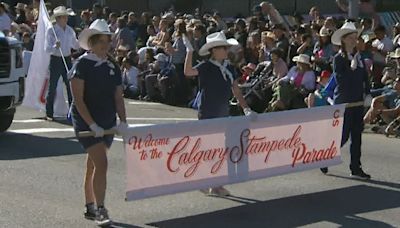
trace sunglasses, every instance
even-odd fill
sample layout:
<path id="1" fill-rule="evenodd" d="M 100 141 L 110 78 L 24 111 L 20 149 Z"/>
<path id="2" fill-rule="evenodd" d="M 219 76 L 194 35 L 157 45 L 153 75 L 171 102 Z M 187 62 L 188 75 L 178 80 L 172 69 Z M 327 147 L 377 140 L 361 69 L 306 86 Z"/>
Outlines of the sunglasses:
<path id="1" fill-rule="evenodd" d="M 230 48 L 227 46 L 216 46 L 218 47 L 214 47 L 214 49 L 222 49 L 227 50 Z"/>

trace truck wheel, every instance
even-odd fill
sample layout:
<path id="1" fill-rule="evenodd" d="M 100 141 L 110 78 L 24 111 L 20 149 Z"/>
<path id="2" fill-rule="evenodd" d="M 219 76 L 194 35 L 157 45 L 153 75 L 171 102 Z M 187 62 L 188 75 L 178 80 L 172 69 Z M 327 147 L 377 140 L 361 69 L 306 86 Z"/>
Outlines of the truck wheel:
<path id="1" fill-rule="evenodd" d="M 13 112 L 11 113 L 0 113 L 0 133 L 6 131 L 11 125 L 14 117 L 14 113 Z"/>

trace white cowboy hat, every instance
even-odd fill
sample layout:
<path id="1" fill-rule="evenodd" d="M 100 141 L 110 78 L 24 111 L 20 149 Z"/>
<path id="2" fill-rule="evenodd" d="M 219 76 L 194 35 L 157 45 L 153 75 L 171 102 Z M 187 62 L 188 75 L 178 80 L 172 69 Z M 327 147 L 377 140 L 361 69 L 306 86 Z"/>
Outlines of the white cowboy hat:
<path id="1" fill-rule="evenodd" d="M 393 52 L 392 52 L 389 54 L 390 58 L 400 58 L 400 48 L 398 48 Z"/>
<path id="2" fill-rule="evenodd" d="M 93 36 L 94 35 L 102 34 L 105 35 L 111 35 L 113 34 L 110 30 L 107 23 L 104 19 L 97 19 L 91 24 L 89 28 L 83 30 L 80 34 L 78 39 L 80 45 L 83 49 L 88 50 L 90 49 L 88 42 L 89 38 Z"/>
<path id="3" fill-rule="evenodd" d="M 67 8 L 67 12 L 69 13 L 69 16 L 76 16 L 76 14 L 73 10 L 72 8 Z"/>
<path id="4" fill-rule="evenodd" d="M 199 51 L 199 55 L 201 56 L 205 56 L 209 54 L 210 54 L 209 50 L 215 47 L 224 46 L 232 46 L 239 45 L 238 41 L 235 39 L 228 39 L 227 41 L 225 34 L 222 32 L 217 32 L 211 34 L 206 37 L 206 44 L 203 45 Z"/>
<path id="5" fill-rule="evenodd" d="M 346 22 L 342 27 L 334 32 L 331 39 L 332 43 L 332 44 L 336 45 L 341 46 L 341 39 L 344 35 L 352 33 L 357 33 L 359 32 L 355 26 L 354 23 L 350 22 Z"/>
<path id="6" fill-rule="evenodd" d="M 320 29 L 319 36 L 324 37 L 331 35 L 331 33 L 329 29 L 325 27 L 323 27 Z"/>
<path id="7" fill-rule="evenodd" d="M 311 57 L 305 54 L 300 54 L 300 55 L 293 57 L 292 61 L 293 60 L 295 62 L 303 63 L 306 64 L 311 65 L 310 58 Z"/>
<path id="8" fill-rule="evenodd" d="M 16 4 L 15 9 L 17 9 L 24 10 L 26 6 L 25 4 L 21 3 L 17 3 L 17 6 Z"/>
<path id="9" fill-rule="evenodd" d="M 71 16 L 71 14 L 67 9 L 65 6 L 59 6 L 54 9 L 53 10 L 53 17 L 56 18 L 54 17 L 65 16 Z"/>

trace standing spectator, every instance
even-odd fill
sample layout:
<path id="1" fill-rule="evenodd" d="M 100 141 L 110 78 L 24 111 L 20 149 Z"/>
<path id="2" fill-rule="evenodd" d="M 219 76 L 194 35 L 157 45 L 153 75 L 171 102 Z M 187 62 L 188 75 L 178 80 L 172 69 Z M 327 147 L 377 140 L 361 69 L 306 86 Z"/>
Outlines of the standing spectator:
<path id="1" fill-rule="evenodd" d="M 33 51 L 34 41 L 31 37 L 31 36 L 28 32 L 24 32 L 26 33 L 23 33 L 22 39 L 23 45 L 22 43 L 24 50 L 29 51 Z"/>
<path id="2" fill-rule="evenodd" d="M 386 35 L 386 31 L 385 27 L 381 25 L 375 28 L 374 32 L 376 36 L 376 39 L 372 42 L 373 62 L 373 87 L 376 88 L 380 88 L 383 86 L 381 82 L 382 74 L 385 64 L 386 55 L 393 50 L 393 43 Z"/>
<path id="3" fill-rule="evenodd" d="M 4 33 L 4 34 L 8 34 L 11 28 L 11 22 L 12 22 L 7 12 L 7 10 L 5 4 L 6 3 L 0 2 L 0 31 Z"/>
<path id="4" fill-rule="evenodd" d="M 393 25 L 393 29 L 392 33 L 394 49 L 398 49 L 396 48 L 400 47 L 400 23 L 396 23 L 394 27 Z"/>
<path id="5" fill-rule="evenodd" d="M 101 3 L 95 3 L 94 5 L 93 3 L 92 10 L 91 21 L 93 21 L 97 19 L 103 19 L 104 17 L 103 13 L 103 9 L 101 5 L 99 4 Z"/>
<path id="6" fill-rule="evenodd" d="M 267 61 L 271 61 L 271 53 L 272 49 L 274 49 L 276 45 L 275 42 L 275 37 L 273 33 L 269 31 L 263 31 L 261 35 L 261 40 L 262 42 L 261 47 L 259 53 L 259 62 Z"/>
<path id="7" fill-rule="evenodd" d="M 103 130 L 112 128 L 116 126 L 116 115 L 118 114 L 120 122 L 116 129 L 118 134 L 122 135 L 127 132 L 126 114 L 124 105 L 121 72 L 117 64 L 108 57 L 107 53 L 110 48 L 111 38 L 112 33 L 109 31 L 107 22 L 104 20 L 95 20 L 89 28 L 84 30 L 79 37 L 79 43 L 83 49 L 90 51 L 80 58 L 76 64 L 76 69 L 71 80 L 71 86 L 73 91 L 74 101 L 72 107 L 72 117 L 74 129 L 80 143 L 87 153 L 86 172 L 84 182 L 84 186 L 86 209 L 84 217 L 95 221 L 98 226 L 109 226 L 112 222 L 105 207 L 104 201 L 106 192 L 107 174 L 108 165 L 107 152 L 111 146 L 113 141 L 114 135 L 105 135 Z M 94 136 L 83 138 L 78 135 L 79 132 L 89 130 L 93 132 Z"/>
<path id="8" fill-rule="evenodd" d="M 153 45 L 159 47 L 164 47 L 166 42 L 168 42 L 169 41 L 171 36 L 167 30 L 168 28 L 168 24 L 167 20 L 163 19 L 160 21 L 159 28 L 160 32 L 158 33 L 156 37 L 153 41 Z"/>
<path id="9" fill-rule="evenodd" d="M 313 6 L 313 8 L 312 6 L 309 12 L 310 20 L 310 24 L 316 24 L 320 18 L 321 15 L 320 12 L 319 8 L 317 6 Z"/>
<path id="10" fill-rule="evenodd" d="M 234 26 L 236 33 L 235 31 L 234 37 L 239 43 L 242 47 L 246 47 L 246 45 L 248 34 L 246 31 L 246 22 L 242 19 L 237 19 L 235 22 Z"/>
<path id="11" fill-rule="evenodd" d="M 15 22 L 18 24 L 22 24 L 27 22 L 25 11 L 25 9 L 26 5 L 22 3 L 18 3 L 15 7 L 17 15 L 16 16 Z"/>
<path id="12" fill-rule="evenodd" d="M 138 39 L 139 25 L 138 20 L 135 12 L 130 12 L 128 16 L 128 20 L 127 25 L 128 28 L 131 32 L 134 40 L 136 43 L 137 37 Z"/>
<path id="13" fill-rule="evenodd" d="M 46 119 L 52 122 L 53 118 L 53 112 L 54 99 L 56 94 L 56 90 L 59 79 L 61 75 L 67 89 L 68 101 L 71 106 L 72 97 L 68 79 L 67 76 L 67 70 L 71 69 L 71 49 L 78 50 L 79 48 L 79 44 L 74 31 L 71 27 L 67 25 L 69 13 L 64 6 L 59 6 L 53 10 L 53 15 L 56 19 L 56 23 L 53 31 L 53 28 L 48 28 L 46 32 L 45 48 L 47 53 L 51 54 L 49 69 L 50 73 L 49 86 L 48 93 L 46 99 Z M 64 58 L 67 66 L 64 65 L 63 56 Z"/>
<path id="14" fill-rule="evenodd" d="M 219 12 L 215 12 L 213 16 L 213 20 L 215 21 L 217 27 L 217 31 L 222 31 L 226 32 L 228 28 L 226 24 L 223 20 L 221 14 Z"/>
<path id="15" fill-rule="evenodd" d="M 138 77 L 139 71 L 135 63 L 132 59 L 125 57 L 123 60 L 122 65 L 124 70 L 123 71 L 122 77 L 123 81 L 124 95 L 127 98 L 136 99 L 139 95 L 140 91 L 139 90 L 138 81 Z"/>
<path id="16" fill-rule="evenodd" d="M 152 20 L 152 24 L 154 27 L 157 35 L 160 31 L 159 26 L 161 19 L 161 17 L 156 15 L 157 16 L 153 16 Z"/>
<path id="17" fill-rule="evenodd" d="M 109 20 L 108 18 L 109 22 L 108 21 L 109 25 L 109 28 L 111 32 L 115 33 L 116 29 L 117 31 L 118 26 L 117 21 L 118 17 L 116 13 L 114 12 L 109 14 Z"/>
<path id="18" fill-rule="evenodd" d="M 275 35 L 276 43 L 276 47 L 281 49 L 282 50 L 284 59 L 286 60 L 288 53 L 289 45 L 289 41 L 287 37 L 285 35 L 285 29 L 282 24 L 277 24 L 272 27 L 274 35 Z"/>
<path id="19" fill-rule="evenodd" d="M 136 48 L 136 43 L 132 34 L 132 33 L 127 26 L 125 19 L 120 17 L 117 21 L 118 27 L 117 32 L 116 30 L 115 41 L 116 47 L 122 46 L 129 47 L 129 50 L 135 50 Z"/>
<path id="20" fill-rule="evenodd" d="M 259 54 L 261 43 L 260 34 L 257 32 L 252 32 L 249 36 L 247 41 L 247 45 L 245 51 L 245 60 L 248 62 L 255 63 L 253 64 L 258 64 L 259 60 Z"/>
<path id="21" fill-rule="evenodd" d="M 147 28 L 148 40 L 146 42 L 146 47 L 151 47 L 153 46 L 153 42 L 156 37 L 156 31 L 153 25 L 148 25 Z"/>
<path id="22" fill-rule="evenodd" d="M 192 67 L 192 60 L 193 48 L 188 40 L 184 37 L 187 50 L 184 73 L 189 77 L 197 76 L 199 80 L 200 102 L 198 114 L 199 119 L 209 119 L 229 116 L 229 101 L 232 95 L 232 90 L 234 95 L 243 109 L 246 115 L 254 118 L 255 113 L 249 108 L 238 85 L 239 76 L 233 67 L 226 60 L 228 57 L 228 46 L 234 45 L 238 45 L 237 41 L 233 39 L 227 40 L 223 32 L 217 32 L 207 36 L 207 43 L 200 49 L 199 54 L 202 56 L 211 56 L 206 61 L 200 64 L 195 68 Z M 230 195 L 229 191 L 221 186 L 219 187 L 208 189 L 207 193 L 222 196 Z"/>
<path id="23" fill-rule="evenodd" d="M 373 21 L 369 18 L 363 18 L 360 23 L 362 27 L 361 29 L 362 29 L 361 35 L 363 35 L 373 33 L 372 22 Z"/>
<path id="24" fill-rule="evenodd" d="M 80 26 L 79 26 L 82 30 L 89 27 L 91 22 L 90 19 L 90 14 L 89 10 L 83 10 L 81 13 L 80 17 L 81 19 Z"/>
<path id="25" fill-rule="evenodd" d="M 365 96 L 370 94 L 370 86 L 368 80 L 368 75 L 360 55 L 356 50 L 357 39 L 358 31 L 353 23 L 347 21 L 342 27 L 333 34 L 332 39 L 332 44 L 340 46 L 340 51 L 334 58 L 333 62 L 335 77 L 337 84 L 334 93 L 334 103 L 337 104 L 349 103 L 363 101 Z M 372 177 L 365 173 L 361 166 L 361 142 L 363 127 L 363 123 L 364 107 L 360 106 L 356 106 L 358 107 L 346 108 L 344 115 L 343 131 L 341 145 L 342 147 L 348 140 L 351 136 L 351 143 L 350 148 L 351 160 L 350 164 L 351 176 L 355 178 L 368 179 Z M 328 172 L 328 168 L 323 168 L 320 170 L 324 173 Z"/>
<path id="26" fill-rule="evenodd" d="M 284 23 L 284 21 L 280 13 L 279 12 L 271 3 L 267 2 L 263 2 L 259 5 L 261 6 L 263 15 L 268 18 L 270 25 L 283 25 Z"/>
<path id="27" fill-rule="evenodd" d="M 301 44 L 299 48 L 297 50 L 297 54 L 305 54 L 309 56 L 312 56 L 313 54 L 313 48 L 312 37 L 311 35 L 306 33 L 301 36 Z"/>

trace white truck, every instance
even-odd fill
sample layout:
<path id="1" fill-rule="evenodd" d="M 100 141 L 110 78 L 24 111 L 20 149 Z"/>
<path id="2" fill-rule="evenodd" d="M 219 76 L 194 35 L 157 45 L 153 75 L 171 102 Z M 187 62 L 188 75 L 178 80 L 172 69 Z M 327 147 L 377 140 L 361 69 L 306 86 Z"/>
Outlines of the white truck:
<path id="1" fill-rule="evenodd" d="M 4 36 L 4 34 L 0 32 L 0 133 L 5 131 L 9 128 L 12 123 L 17 106 L 21 104 L 24 96 L 25 78 L 26 72 L 23 67 L 22 48 L 22 43 L 16 39 Z"/>

